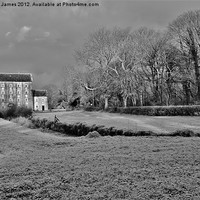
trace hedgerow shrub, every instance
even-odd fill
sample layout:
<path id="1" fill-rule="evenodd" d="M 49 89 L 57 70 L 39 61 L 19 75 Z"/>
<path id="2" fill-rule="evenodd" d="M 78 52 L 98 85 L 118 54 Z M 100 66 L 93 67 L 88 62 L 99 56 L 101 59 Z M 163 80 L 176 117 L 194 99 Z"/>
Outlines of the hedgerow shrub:
<path id="1" fill-rule="evenodd" d="M 18 106 L 17 108 L 16 106 L 15 114 L 18 118 L 19 116 L 24 117 L 28 117 L 32 116 L 33 111 L 32 110 L 31 108 L 28 108 L 24 106 Z"/>
<path id="2" fill-rule="evenodd" d="M 175 136 L 190 137 L 195 136 L 195 134 L 192 130 L 186 129 L 182 130 L 178 130 L 174 132 L 171 133 L 170 136 Z"/>
<path id="3" fill-rule="evenodd" d="M 118 136 L 116 135 L 125 136 L 175 136 L 190 137 L 195 136 L 200 137 L 200 133 L 195 133 L 192 131 L 187 129 L 183 130 L 178 130 L 174 132 L 170 133 L 158 133 L 160 134 L 150 131 L 139 131 L 135 132 L 131 130 L 127 130 L 117 129 L 114 127 L 107 128 L 107 127 L 101 125 L 97 125 L 95 124 L 91 126 L 88 125 L 84 123 L 69 124 L 63 123 L 55 123 L 46 119 L 45 119 L 34 118 L 30 119 L 35 128 L 39 128 L 51 130 L 53 131 L 60 132 L 67 135 L 78 136 L 86 136 L 89 132 L 93 132 L 96 131 L 102 136 Z"/>
<path id="4" fill-rule="evenodd" d="M 20 124 L 22 126 L 24 126 L 28 128 L 33 128 L 31 129 L 35 128 L 34 124 L 27 118 L 23 117 L 20 116 L 20 117 L 15 118 L 11 120 L 12 122 Z"/>
<path id="5" fill-rule="evenodd" d="M 200 116 L 200 106 L 196 105 L 194 106 L 150 106 L 132 107 L 123 108 L 121 107 L 109 108 L 105 110 L 104 111 L 112 113 L 118 113 L 138 115 L 160 116 Z M 84 110 L 89 111 L 97 111 L 97 109 L 92 107 L 89 108 Z"/>
<path id="6" fill-rule="evenodd" d="M 30 108 L 24 107 L 26 106 L 18 106 L 14 105 L 12 106 L 7 108 L 0 111 L 1 114 L 0 115 L 1 118 L 10 119 L 18 117 L 28 117 L 32 116 L 32 109 Z"/>
<path id="7" fill-rule="evenodd" d="M 2 109 L 0 112 L 0 118 L 4 118 Z"/>
<path id="8" fill-rule="evenodd" d="M 11 107 L 6 108 L 8 109 L 4 109 L 2 113 L 3 113 L 3 118 L 8 119 L 6 118 L 11 118 L 9 119 L 17 117 L 16 114 L 16 106 L 14 105 Z"/>
<path id="9" fill-rule="evenodd" d="M 85 106 L 84 109 L 86 111 L 99 111 L 104 110 L 102 108 L 98 107 L 89 106 Z"/>
<path id="10" fill-rule="evenodd" d="M 37 128 L 41 128 L 41 120 L 38 118 L 34 119 L 36 118 L 32 118 L 31 121 L 35 126 Z"/>

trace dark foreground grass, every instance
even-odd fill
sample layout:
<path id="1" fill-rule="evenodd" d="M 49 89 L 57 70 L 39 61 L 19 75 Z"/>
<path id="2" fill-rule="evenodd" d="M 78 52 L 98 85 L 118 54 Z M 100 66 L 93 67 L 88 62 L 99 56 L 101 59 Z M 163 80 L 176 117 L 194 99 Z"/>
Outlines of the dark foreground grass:
<path id="1" fill-rule="evenodd" d="M 26 129 L 15 124 L 10 123 L 3 126 L 0 123 L 0 199 L 72 199 L 70 200 L 78 199 L 83 200 L 90 199 L 94 200 L 117 199 L 140 200 L 155 199 L 165 199 L 196 200 L 200 199 L 200 138 L 194 137 L 187 138 L 179 137 L 125 137 L 121 136 L 111 137 L 110 136 L 94 138 L 78 137 L 63 137 L 40 132 L 36 130 Z"/>

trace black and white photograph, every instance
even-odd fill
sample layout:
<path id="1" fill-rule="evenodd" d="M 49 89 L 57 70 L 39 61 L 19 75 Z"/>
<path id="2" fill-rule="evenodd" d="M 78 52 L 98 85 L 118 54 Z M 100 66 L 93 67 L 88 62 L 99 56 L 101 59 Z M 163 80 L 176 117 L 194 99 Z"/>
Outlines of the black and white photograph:
<path id="1" fill-rule="evenodd" d="M 0 0 L 0 200 L 200 200 L 200 0 L 39 0 Z"/>

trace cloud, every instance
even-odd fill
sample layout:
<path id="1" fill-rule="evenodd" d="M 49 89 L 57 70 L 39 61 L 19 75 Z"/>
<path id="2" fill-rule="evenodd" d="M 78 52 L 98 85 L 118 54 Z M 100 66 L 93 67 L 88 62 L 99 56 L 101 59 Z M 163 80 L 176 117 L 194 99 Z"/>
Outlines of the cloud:
<path id="1" fill-rule="evenodd" d="M 10 32 L 8 32 L 4 35 L 7 37 L 12 33 Z"/>
<path id="2" fill-rule="evenodd" d="M 51 39 L 53 39 L 49 37 L 53 35 L 49 33 L 51 32 L 46 31 L 36 30 L 35 31 L 33 35 L 35 41 L 42 40 L 46 40 L 47 38 Z"/>
<path id="3" fill-rule="evenodd" d="M 8 46 L 8 49 L 12 49 L 15 45 L 12 43 L 11 42 Z"/>
<path id="4" fill-rule="evenodd" d="M 44 32 L 44 37 L 49 37 L 50 36 L 50 32 Z"/>
<path id="5" fill-rule="evenodd" d="M 14 7 L 10 8 L 0 8 L 0 49 L 1 71 L 14 72 L 22 71 L 27 72 L 32 72 L 35 76 L 35 82 L 39 88 L 40 84 L 53 83 L 60 80 L 60 74 L 62 74 L 62 67 L 68 64 L 74 64 L 73 54 L 75 49 L 80 49 L 88 35 L 100 27 L 104 26 L 110 29 L 115 26 L 125 28 L 130 26 L 133 30 L 143 26 L 147 26 L 153 28 L 163 28 L 180 14 L 184 11 L 194 9 L 200 7 L 200 1 L 177 1 L 169 2 L 169 0 L 160 0 L 162 3 L 157 0 L 129 0 L 125 1 L 121 0 L 94 0 L 101 6 L 93 7 L 71 7 L 67 6 L 57 7 L 42 7 L 18 8 Z M 53 3 L 60 2 L 74 2 L 71 0 L 52 0 Z M 83 2 L 93 2 L 88 0 L 83 0 Z"/>
<path id="6" fill-rule="evenodd" d="M 25 38 L 30 31 L 31 29 L 31 27 L 25 26 L 21 28 L 17 36 L 17 41 L 20 42 L 24 40 L 25 40 Z"/>

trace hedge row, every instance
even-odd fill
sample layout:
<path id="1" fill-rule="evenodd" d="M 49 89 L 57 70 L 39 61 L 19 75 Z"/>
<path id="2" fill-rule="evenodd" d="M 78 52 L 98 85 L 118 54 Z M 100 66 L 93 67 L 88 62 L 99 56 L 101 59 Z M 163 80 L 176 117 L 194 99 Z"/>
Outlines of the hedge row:
<path id="1" fill-rule="evenodd" d="M 194 133 L 193 131 L 189 130 L 180 130 L 170 133 L 164 134 L 158 133 L 160 134 L 150 131 L 139 131 L 135 132 L 131 130 L 127 130 L 117 129 L 114 127 L 106 128 L 105 126 L 95 125 L 90 126 L 86 124 L 82 123 L 71 124 L 61 123 L 55 123 L 54 121 L 50 121 L 46 119 L 32 118 L 31 121 L 35 128 L 39 128 L 46 129 L 62 133 L 67 135 L 78 136 L 85 136 L 90 132 L 96 131 L 102 136 L 118 136 L 116 135 L 125 136 L 176 136 L 189 137 L 196 136 L 200 137 L 200 133 Z"/>
<path id="2" fill-rule="evenodd" d="M 83 110 L 88 111 L 102 111 L 102 109 L 98 107 L 88 106 L 83 108 L 85 109 Z"/>
<path id="3" fill-rule="evenodd" d="M 32 116 L 32 112 L 33 112 L 31 108 L 28 108 L 24 106 L 18 106 L 14 105 L 11 107 L 9 107 L 5 109 L 0 110 L 0 118 L 9 119 L 15 118 L 18 117 L 28 117 Z"/>
<path id="4" fill-rule="evenodd" d="M 115 113 L 120 113 L 137 115 L 141 115 L 158 116 L 200 116 L 200 106 L 196 105 L 197 106 L 149 106 L 135 107 L 131 107 L 123 108 L 121 107 L 109 108 L 104 111 Z M 89 107 L 84 110 L 88 111 L 98 111 L 98 108 L 95 108 Z"/>

